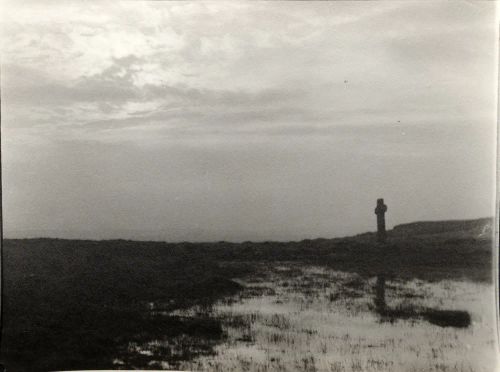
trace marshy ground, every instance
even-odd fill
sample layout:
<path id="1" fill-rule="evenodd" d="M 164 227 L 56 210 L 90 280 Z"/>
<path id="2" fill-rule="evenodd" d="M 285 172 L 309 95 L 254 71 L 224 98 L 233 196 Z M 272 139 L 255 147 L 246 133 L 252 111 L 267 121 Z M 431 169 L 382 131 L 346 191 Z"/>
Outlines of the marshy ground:
<path id="1" fill-rule="evenodd" d="M 462 281 L 442 281 L 433 283 L 420 280 L 403 281 L 396 278 L 388 281 L 386 293 L 388 314 L 377 314 L 373 305 L 375 278 L 366 280 L 356 274 L 340 272 L 321 266 L 304 266 L 290 261 L 271 265 L 262 264 L 258 275 L 240 282 L 244 289 L 236 295 L 217 302 L 209 307 L 194 307 L 169 313 L 170 315 L 196 319 L 202 317 L 221 321 L 224 337 L 223 341 L 216 345 L 212 352 L 184 361 L 150 360 L 150 366 L 162 369 L 173 369 L 207 371 L 457 371 L 492 371 L 497 364 L 494 331 L 495 323 L 493 303 L 493 287 L 487 284 Z M 131 345 L 131 351 L 149 355 L 180 355 L 186 347 L 201 348 L 204 343 L 187 345 L 184 336 L 142 345 Z M 457 314 L 468 314 L 469 324 L 456 323 L 452 317 Z M 433 310 L 438 315 L 433 318 L 426 315 Z"/>
<path id="2" fill-rule="evenodd" d="M 41 239 L 4 240 L 3 301 L 3 323 L 0 361 L 11 371 L 31 371 L 105 369 L 174 369 L 216 371 L 472 371 L 493 371 L 497 365 L 492 260 L 491 218 L 478 220 L 430 222 L 401 225 L 388 232 L 388 244 L 379 247 L 373 232 L 345 238 L 304 240 L 299 242 L 183 243 Z M 376 275 L 386 273 L 386 309 L 374 307 Z"/>

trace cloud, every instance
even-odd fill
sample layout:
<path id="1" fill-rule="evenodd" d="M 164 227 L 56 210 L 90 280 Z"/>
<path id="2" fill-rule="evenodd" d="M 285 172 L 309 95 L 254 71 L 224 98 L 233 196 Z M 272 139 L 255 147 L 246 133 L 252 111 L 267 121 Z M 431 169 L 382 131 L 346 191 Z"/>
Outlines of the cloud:
<path id="1" fill-rule="evenodd" d="M 177 117 L 180 111 L 197 122 L 201 117 L 234 121 L 254 121 L 257 126 L 265 114 L 270 121 L 278 120 L 342 123 L 341 113 L 346 112 L 344 124 L 359 123 L 359 113 L 373 111 L 389 113 L 391 109 L 395 118 L 410 117 L 417 107 L 440 116 L 446 110 L 451 117 L 459 105 L 461 115 L 468 116 L 488 111 L 491 98 L 486 93 L 487 79 L 482 72 L 490 61 L 487 41 L 492 35 L 487 8 L 465 4 L 425 3 L 410 2 L 403 5 L 390 3 L 366 4 L 305 4 L 241 3 L 171 3 L 128 3 L 112 8 L 104 4 L 83 8 L 74 3 L 60 7 L 16 7 L 16 17 L 10 17 L 5 27 L 6 62 L 3 67 L 5 99 L 11 103 L 59 108 L 71 106 L 69 113 L 78 115 L 74 122 L 87 122 L 97 130 L 99 119 L 106 129 L 110 121 L 132 122 L 142 117 L 130 107 L 148 106 L 141 116 L 146 120 Z M 478 95 L 465 89 L 473 80 L 482 86 Z M 474 36 L 469 43 L 463 36 Z M 373 119 L 367 115 L 365 121 Z"/>
<path id="2" fill-rule="evenodd" d="M 395 203 L 394 221 L 486 215 L 492 204 L 495 125 L 496 45 L 497 34 L 493 3 L 479 2 L 71 2 L 17 3 L 6 1 L 2 15 L 2 149 L 7 194 L 5 204 L 8 227 L 78 228 L 143 229 L 171 226 L 172 237 L 186 237 L 193 231 L 206 231 L 205 238 L 242 238 L 234 231 L 250 231 L 267 238 L 294 236 L 328 236 L 364 231 L 372 226 L 372 207 L 365 217 L 366 206 L 382 194 Z"/>

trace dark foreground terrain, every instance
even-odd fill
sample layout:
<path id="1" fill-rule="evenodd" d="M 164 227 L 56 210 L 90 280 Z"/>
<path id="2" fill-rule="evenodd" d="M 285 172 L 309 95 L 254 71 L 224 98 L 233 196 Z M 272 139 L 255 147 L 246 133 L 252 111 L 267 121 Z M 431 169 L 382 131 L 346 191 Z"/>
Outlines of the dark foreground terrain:
<path id="1" fill-rule="evenodd" d="M 294 266 L 319 266 L 356 275 L 363 281 L 384 271 L 391 278 L 402 280 L 418 279 L 433 282 L 444 280 L 466 280 L 472 282 L 491 282 L 492 261 L 491 218 L 469 221 L 423 222 L 398 226 L 390 232 L 386 246 L 377 246 L 374 233 L 369 233 L 347 238 L 306 240 L 299 242 L 228 243 L 224 242 L 196 244 L 123 241 L 93 241 L 48 239 L 4 240 L 4 319 L 1 346 L 1 361 L 12 371 L 30 371 L 117 368 L 116 359 L 122 368 L 161 368 L 151 360 L 166 360 L 171 367 L 196 357 L 213 355 L 215 347 L 228 337 L 219 319 L 207 316 L 201 310 L 198 316 L 184 316 L 182 310 L 209 307 L 218 300 L 235 295 L 243 289 L 240 281 L 258 277 L 269 263 L 287 262 Z M 157 348 L 158 355 L 131 350 L 132 345 L 142 345 L 171 338 L 186 343 L 175 352 Z M 332 301 L 349 293 L 340 292 L 330 295 Z"/>

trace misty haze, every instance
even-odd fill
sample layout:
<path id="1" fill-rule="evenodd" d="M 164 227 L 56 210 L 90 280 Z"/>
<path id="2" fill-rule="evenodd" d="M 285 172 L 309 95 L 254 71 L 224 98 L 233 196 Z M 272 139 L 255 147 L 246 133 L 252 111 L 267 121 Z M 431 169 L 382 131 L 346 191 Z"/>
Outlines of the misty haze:
<path id="1" fill-rule="evenodd" d="M 11 371 L 98 369 L 136 369 L 244 371 L 493 371 L 497 364 L 493 256 L 495 202 L 497 25 L 495 2 L 410 1 L 406 2 L 225 2 L 50 2 L 19 4 L 10 0 L 1 3 L 1 32 L 3 279 L 3 325 L 0 360 Z"/>

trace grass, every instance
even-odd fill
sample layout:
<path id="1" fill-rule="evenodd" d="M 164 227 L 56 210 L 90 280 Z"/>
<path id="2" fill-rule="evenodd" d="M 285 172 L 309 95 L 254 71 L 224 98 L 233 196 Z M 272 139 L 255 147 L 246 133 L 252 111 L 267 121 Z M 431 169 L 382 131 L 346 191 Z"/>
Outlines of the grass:
<path id="1" fill-rule="evenodd" d="M 241 276 L 246 270 L 241 264 L 231 268 L 221 266 L 211 256 L 201 254 L 192 246 L 165 247 L 161 244 L 120 241 L 107 241 L 103 242 L 39 239 L 6 241 L 4 246 L 5 268 L 5 302 L 2 347 L 2 359 L 9 369 L 21 371 L 34 371 L 60 369 L 104 369 L 113 367 L 112 359 L 116 357 L 125 358 L 127 367 L 147 368 L 150 359 L 145 356 L 134 359 L 126 358 L 129 342 L 143 343 L 166 337 L 186 336 L 207 341 L 203 348 L 182 356 L 189 359 L 197 353 L 209 353 L 212 345 L 222 339 L 220 324 L 215 320 L 201 317 L 195 319 L 170 316 L 157 316 L 157 311 L 187 308 L 194 305 L 209 306 L 216 299 L 236 293 L 242 288 L 232 280 L 236 269 Z M 150 311 L 150 303 L 155 303 L 155 311 Z"/>
<path id="2" fill-rule="evenodd" d="M 265 279 L 268 285 L 274 285 L 275 294 L 249 298 L 243 293 L 236 295 L 240 300 L 230 304 L 218 303 L 211 309 L 210 316 L 221 320 L 227 339 L 215 348 L 217 353 L 181 363 L 180 367 L 187 370 L 254 371 L 447 371 L 493 371 L 497 361 L 494 328 L 493 288 L 491 284 L 462 281 L 431 282 L 418 280 L 388 282 L 387 297 L 388 309 L 406 309 L 406 316 L 398 316 L 389 321 L 372 310 L 374 277 L 363 283 L 364 296 L 345 296 L 334 302 L 330 301 L 330 294 L 358 282 L 360 277 L 356 274 L 339 272 L 323 267 L 298 266 L 302 272 L 289 286 L 280 285 L 283 271 L 276 270 L 270 265 L 266 271 Z M 403 290 L 415 293 L 411 300 L 401 298 L 397 293 Z M 328 286 L 316 286 L 317 277 L 328 280 Z M 241 336 L 244 332 L 251 334 L 252 342 L 245 342 Z M 299 284 L 305 281 L 311 283 L 309 290 Z M 427 317 L 434 318 L 436 322 L 429 321 Z M 466 327 L 463 323 L 464 319 L 469 322 Z"/>
<path id="3" fill-rule="evenodd" d="M 126 368 L 155 369 L 184 367 L 212 370 L 347 370 L 397 370 L 406 359 L 419 371 L 418 357 L 425 356 L 424 368 L 466 370 L 483 364 L 474 362 L 477 354 L 491 361 L 489 352 L 464 352 L 464 342 L 474 346 L 480 337 L 490 341 L 490 333 L 476 327 L 490 301 L 475 309 L 491 286 L 491 239 L 477 233 L 484 230 L 483 222 L 420 224 L 389 231 L 387 246 L 374 245 L 375 236 L 371 233 L 340 239 L 321 239 L 292 242 L 171 244 L 154 242 L 33 239 L 4 241 L 4 324 L 0 357 L 9 370 L 23 371 Z M 382 316 L 375 311 L 372 299 L 375 276 L 382 272 L 387 276 L 386 298 L 389 312 Z M 446 350 L 445 358 L 426 358 L 433 352 L 421 343 L 432 345 L 435 350 Z M 460 355 L 469 355 L 472 364 L 460 359 Z M 383 356 L 397 351 L 395 358 Z"/>

